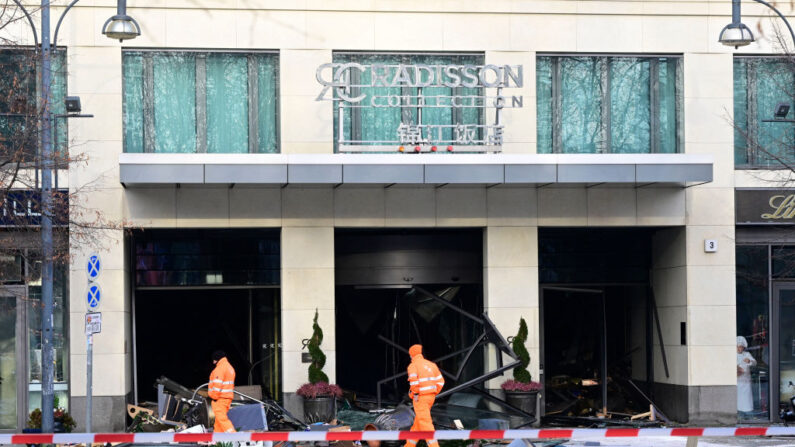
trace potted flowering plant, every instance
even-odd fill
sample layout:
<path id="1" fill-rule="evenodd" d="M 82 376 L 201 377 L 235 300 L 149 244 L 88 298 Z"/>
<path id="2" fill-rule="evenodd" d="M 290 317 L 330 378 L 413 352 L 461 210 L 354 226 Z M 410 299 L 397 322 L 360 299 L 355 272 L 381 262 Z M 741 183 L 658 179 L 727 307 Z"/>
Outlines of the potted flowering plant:
<path id="1" fill-rule="evenodd" d="M 313 321 L 313 333 L 311 338 L 307 340 L 305 344 L 308 349 L 311 360 L 308 369 L 308 376 L 309 382 L 303 385 L 297 390 L 297 395 L 304 397 L 304 418 L 306 423 L 323 422 L 330 422 L 336 418 L 336 399 L 342 396 L 342 391 L 340 387 L 329 383 L 329 379 L 322 370 L 327 358 L 320 348 L 323 338 L 323 332 L 317 322 L 318 314 L 316 309 Z"/>
<path id="2" fill-rule="evenodd" d="M 61 407 L 57 407 L 53 409 L 54 427 L 54 432 L 58 433 L 71 432 L 76 425 L 75 421 L 65 409 Z M 42 410 L 37 408 L 30 413 L 27 426 L 29 432 L 40 432 L 42 424 Z"/>
<path id="3" fill-rule="evenodd" d="M 520 318 L 519 330 L 516 336 L 512 337 L 511 342 L 513 350 L 522 364 L 516 366 L 513 371 L 513 380 L 509 380 L 503 383 L 501 387 L 505 393 L 507 403 L 522 410 L 526 413 L 531 414 L 535 413 L 536 402 L 538 394 L 542 387 L 541 383 L 533 381 L 530 373 L 527 369 L 530 359 L 529 353 L 525 347 L 525 343 L 527 339 L 528 331 L 526 323 L 524 319 Z"/>

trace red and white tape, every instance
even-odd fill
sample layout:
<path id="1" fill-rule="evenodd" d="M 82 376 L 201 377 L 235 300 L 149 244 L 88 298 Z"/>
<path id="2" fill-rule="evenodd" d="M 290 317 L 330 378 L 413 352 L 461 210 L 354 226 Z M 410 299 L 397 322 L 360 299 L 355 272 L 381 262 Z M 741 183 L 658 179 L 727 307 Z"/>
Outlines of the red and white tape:
<path id="1" fill-rule="evenodd" d="M 160 433 L 75 433 L 41 434 L 0 434 L 0 445 L 13 444 L 77 444 L 100 443 L 168 443 L 285 441 L 302 442 L 325 441 L 364 441 L 371 440 L 394 441 L 414 439 L 457 440 L 494 439 L 545 439 L 566 438 L 571 439 L 665 437 L 706 437 L 771 436 L 795 436 L 795 427 L 719 427 L 717 428 L 662 428 L 554 429 L 502 430 L 445 430 L 430 432 L 390 431 L 378 431 L 326 432 L 320 431 L 213 433 L 198 434 L 165 432 Z"/>

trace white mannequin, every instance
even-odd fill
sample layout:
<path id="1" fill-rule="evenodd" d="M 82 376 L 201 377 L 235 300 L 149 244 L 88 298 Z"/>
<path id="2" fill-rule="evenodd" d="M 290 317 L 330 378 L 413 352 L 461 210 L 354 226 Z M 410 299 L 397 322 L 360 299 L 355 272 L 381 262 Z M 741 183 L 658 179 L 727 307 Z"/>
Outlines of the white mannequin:
<path id="1" fill-rule="evenodd" d="M 751 385 L 751 378 L 750 369 L 757 364 L 753 356 L 745 350 L 748 346 L 745 338 L 739 335 L 737 338 L 737 406 L 739 412 L 748 412 L 753 411 L 753 397 Z"/>

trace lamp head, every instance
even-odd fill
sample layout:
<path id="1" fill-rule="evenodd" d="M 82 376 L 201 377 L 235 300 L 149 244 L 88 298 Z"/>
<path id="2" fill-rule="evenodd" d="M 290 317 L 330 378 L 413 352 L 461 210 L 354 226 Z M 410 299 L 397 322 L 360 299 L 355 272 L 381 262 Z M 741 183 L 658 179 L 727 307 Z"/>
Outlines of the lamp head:
<path id="1" fill-rule="evenodd" d="M 102 31 L 107 37 L 121 41 L 133 39 L 141 34 L 140 26 L 138 24 L 133 18 L 125 14 L 117 14 L 108 19 L 103 26 Z"/>
<path id="2" fill-rule="evenodd" d="M 752 32 L 746 25 L 740 22 L 733 22 L 723 28 L 719 36 L 719 42 L 727 46 L 732 46 L 736 48 L 748 45 L 755 40 Z"/>

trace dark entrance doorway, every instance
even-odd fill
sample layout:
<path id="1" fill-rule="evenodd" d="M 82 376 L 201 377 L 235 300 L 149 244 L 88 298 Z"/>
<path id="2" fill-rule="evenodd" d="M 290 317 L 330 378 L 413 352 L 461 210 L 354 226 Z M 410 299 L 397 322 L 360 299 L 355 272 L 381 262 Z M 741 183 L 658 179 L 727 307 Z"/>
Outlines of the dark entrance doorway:
<path id="1" fill-rule="evenodd" d="M 634 414 L 649 411 L 648 403 L 635 387 L 650 395 L 652 374 L 651 361 L 651 294 L 649 282 L 651 267 L 651 242 L 654 229 L 623 228 L 619 229 L 539 229 L 540 281 L 541 285 L 542 379 L 545 389 L 545 413 L 553 417 L 566 416 L 589 417 L 608 412 L 616 414 Z"/>
<path id="2" fill-rule="evenodd" d="M 482 328 L 460 311 L 479 316 L 483 310 L 482 273 L 482 230 L 394 230 L 390 231 L 338 230 L 336 236 L 336 318 L 337 382 L 345 389 L 357 392 L 358 400 L 378 394 L 378 381 L 405 371 L 409 358 L 405 351 L 411 344 L 422 343 L 427 358 L 434 359 L 470 346 L 478 340 Z M 463 354 L 438 363 L 442 369 L 455 372 L 462 370 L 458 382 L 464 382 L 483 373 L 483 356 L 479 353 L 466 360 Z M 408 386 L 405 376 L 382 385 L 383 401 L 399 401 L 407 394 Z M 456 382 L 448 380 L 447 388 L 454 386 Z"/>
<path id="3" fill-rule="evenodd" d="M 548 388 L 555 388 L 563 378 L 578 377 L 587 382 L 584 386 L 598 385 L 600 389 L 598 406 L 604 411 L 607 403 L 606 394 L 606 370 L 605 297 L 602 289 L 571 289 L 550 287 L 543 290 L 544 315 L 555 321 L 567 320 L 567 324 L 549 324 L 544 326 L 546 378 Z"/>
<path id="4" fill-rule="evenodd" d="M 236 371 L 236 385 L 262 385 L 267 394 L 279 388 L 278 357 L 274 344 L 279 338 L 279 312 L 277 291 L 272 289 L 233 290 L 167 290 L 139 291 L 136 295 L 137 380 L 139 385 L 139 399 L 156 402 L 155 380 L 162 375 L 193 389 L 207 382 L 212 367 L 211 354 L 216 349 L 223 349 Z"/>
<path id="5" fill-rule="evenodd" d="M 134 364 L 136 401 L 156 401 L 155 380 L 163 375 L 191 389 L 206 383 L 212 367 L 211 354 L 216 349 L 223 349 L 236 370 L 236 385 L 261 385 L 264 396 L 281 399 L 281 342 L 278 232 L 270 230 L 150 230 L 132 233 L 134 276 L 133 305 Z"/>

